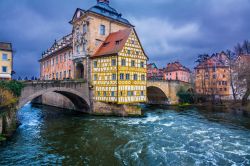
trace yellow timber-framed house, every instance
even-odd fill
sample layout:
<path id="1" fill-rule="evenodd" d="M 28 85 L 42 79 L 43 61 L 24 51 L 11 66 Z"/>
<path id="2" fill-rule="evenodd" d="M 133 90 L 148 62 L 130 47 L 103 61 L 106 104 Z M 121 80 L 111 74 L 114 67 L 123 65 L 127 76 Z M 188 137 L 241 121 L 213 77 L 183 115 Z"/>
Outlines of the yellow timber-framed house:
<path id="1" fill-rule="evenodd" d="M 110 34 L 98 49 L 92 57 L 92 82 L 94 89 L 94 98 L 96 101 L 112 103 L 121 104 L 142 103 L 147 101 L 146 93 L 146 79 L 147 69 L 146 69 L 148 57 L 146 55 L 143 49 L 140 41 L 136 32 L 134 28 L 128 28 Z"/>

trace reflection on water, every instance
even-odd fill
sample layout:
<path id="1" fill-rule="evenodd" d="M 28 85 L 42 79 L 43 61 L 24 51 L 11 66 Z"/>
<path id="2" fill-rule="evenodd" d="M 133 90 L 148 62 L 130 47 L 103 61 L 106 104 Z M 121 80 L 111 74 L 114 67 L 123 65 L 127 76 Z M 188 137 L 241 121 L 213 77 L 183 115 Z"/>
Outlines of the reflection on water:
<path id="1" fill-rule="evenodd" d="M 27 105 L 19 111 L 19 119 L 22 124 L 18 129 L 14 137 L 8 142 L 4 146 L 0 147 L 0 165 L 52 165 L 56 164 L 73 165 L 175 165 L 250 165 L 250 117 L 233 113 L 206 111 L 201 108 L 179 111 L 167 108 L 146 108 L 145 117 L 141 118 L 93 117 L 60 110 L 52 107 Z"/>

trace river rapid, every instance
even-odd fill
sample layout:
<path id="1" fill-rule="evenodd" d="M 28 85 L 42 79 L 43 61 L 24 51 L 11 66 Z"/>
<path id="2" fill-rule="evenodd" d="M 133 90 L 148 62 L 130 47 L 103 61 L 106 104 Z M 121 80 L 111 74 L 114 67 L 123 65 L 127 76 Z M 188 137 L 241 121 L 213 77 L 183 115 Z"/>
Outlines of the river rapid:
<path id="1" fill-rule="evenodd" d="M 137 165 L 160 166 L 171 165 L 175 166 L 206 165 L 232 165 L 236 166 L 246 165 L 250 165 L 250 115 L 233 112 L 217 111 L 193 108 L 178 110 L 165 107 L 145 107 L 144 117 L 138 118 L 100 117 L 79 114 L 77 113 L 46 106 L 37 106 L 29 104 L 19 110 L 18 117 L 21 124 L 12 138 L 7 142 L 0 146 L 0 165 L 71 165 Z"/>

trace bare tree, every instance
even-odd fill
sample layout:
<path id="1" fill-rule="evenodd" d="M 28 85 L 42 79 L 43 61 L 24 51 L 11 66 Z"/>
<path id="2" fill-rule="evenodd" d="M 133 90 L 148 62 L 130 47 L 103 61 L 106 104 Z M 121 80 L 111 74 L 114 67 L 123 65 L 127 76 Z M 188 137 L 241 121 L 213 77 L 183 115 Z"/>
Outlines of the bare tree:
<path id="1" fill-rule="evenodd" d="M 234 49 L 237 56 L 238 55 L 242 55 L 243 53 L 243 49 L 240 43 L 238 43 L 235 47 Z"/>
<path id="2" fill-rule="evenodd" d="M 250 42 L 247 40 L 246 39 L 243 43 L 242 48 L 243 53 L 246 54 L 250 54 Z"/>
<path id="3" fill-rule="evenodd" d="M 236 92 L 234 84 L 234 79 L 235 81 L 234 76 L 235 76 L 234 71 L 235 66 L 236 54 L 229 50 L 227 50 L 226 53 L 228 57 L 229 61 L 229 69 L 230 85 L 232 90 L 234 102 L 236 102 Z"/>

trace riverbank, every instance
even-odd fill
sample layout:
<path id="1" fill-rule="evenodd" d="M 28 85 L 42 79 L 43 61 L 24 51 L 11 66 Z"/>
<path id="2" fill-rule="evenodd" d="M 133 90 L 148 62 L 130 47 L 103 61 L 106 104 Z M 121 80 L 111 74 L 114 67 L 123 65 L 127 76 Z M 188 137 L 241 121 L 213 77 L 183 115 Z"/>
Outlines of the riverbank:
<path id="1" fill-rule="evenodd" d="M 16 108 L 17 102 L 15 102 L 8 105 L 4 106 L 3 105 L 0 109 L 0 144 L 5 141 L 12 136 L 18 127 L 18 123 L 19 124 L 17 120 L 17 112 Z"/>

